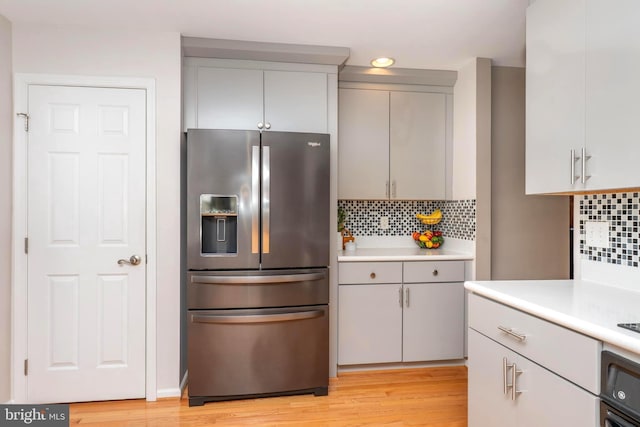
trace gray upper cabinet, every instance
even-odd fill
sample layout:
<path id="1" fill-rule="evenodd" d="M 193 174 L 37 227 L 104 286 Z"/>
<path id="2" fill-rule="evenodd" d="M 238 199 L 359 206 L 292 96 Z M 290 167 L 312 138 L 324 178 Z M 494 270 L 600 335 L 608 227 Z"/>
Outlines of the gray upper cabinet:
<path id="1" fill-rule="evenodd" d="M 640 25 L 640 2 L 633 0 L 538 0 L 527 9 L 526 180 L 526 193 L 531 194 L 612 190 L 640 187 L 640 178 L 637 172 L 637 159 L 640 154 L 640 103 L 636 102 L 640 95 Z"/>
<path id="2" fill-rule="evenodd" d="M 388 199 L 409 200 L 442 199 L 446 198 L 446 158 L 447 132 L 449 121 L 450 95 L 442 93 L 352 88 L 340 88 L 339 93 L 339 199 Z"/>
<path id="3" fill-rule="evenodd" d="M 196 84 L 197 90 L 197 102 L 196 128 L 248 130 L 257 128 L 257 123 L 263 121 L 264 114 L 263 101 L 263 72 L 259 70 L 222 68 L 198 67 Z"/>
<path id="4" fill-rule="evenodd" d="M 446 95 L 439 93 L 405 92 L 390 92 L 390 127 L 389 131 L 391 198 L 398 199 L 445 199 L 446 186 L 445 168 L 446 158 Z"/>
<path id="5" fill-rule="evenodd" d="M 328 78 L 326 72 L 312 70 L 312 66 L 284 64 L 278 69 L 271 63 L 262 64 L 254 61 L 199 60 L 186 61 L 184 72 L 184 128 L 236 129 L 241 130 L 273 130 L 282 131 L 328 133 Z"/>
<path id="6" fill-rule="evenodd" d="M 389 97 L 388 91 L 349 89 L 339 89 L 339 118 L 338 123 L 339 145 L 339 186 L 338 191 L 340 199 L 384 199 L 389 197 Z"/>

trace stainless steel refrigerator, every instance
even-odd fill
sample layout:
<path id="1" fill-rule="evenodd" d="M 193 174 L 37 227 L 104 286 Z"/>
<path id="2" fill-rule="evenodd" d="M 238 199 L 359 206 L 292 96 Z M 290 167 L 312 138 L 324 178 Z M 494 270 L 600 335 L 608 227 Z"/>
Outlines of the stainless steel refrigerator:
<path id="1" fill-rule="evenodd" d="M 323 134 L 192 129 L 187 134 L 187 287 L 189 397 L 190 405 L 200 405 L 207 401 L 298 393 L 326 394 L 328 385 L 328 277 L 330 224 L 329 219 L 329 136 Z"/>

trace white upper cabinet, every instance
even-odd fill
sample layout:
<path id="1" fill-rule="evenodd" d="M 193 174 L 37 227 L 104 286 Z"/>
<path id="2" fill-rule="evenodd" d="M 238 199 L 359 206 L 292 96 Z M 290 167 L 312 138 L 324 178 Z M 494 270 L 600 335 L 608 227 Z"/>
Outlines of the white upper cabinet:
<path id="1" fill-rule="evenodd" d="M 252 130 L 266 130 L 300 132 L 328 133 L 328 72 L 314 71 L 312 66 L 284 64 L 279 67 L 286 69 L 263 69 L 260 62 L 209 60 L 187 60 L 184 72 L 184 128 L 206 128 Z M 273 63 L 265 63 L 265 67 L 273 67 Z"/>
<path id="2" fill-rule="evenodd" d="M 587 30 L 586 35 L 586 147 L 591 159 L 587 161 L 587 189 L 595 190 L 640 187 L 640 175 L 637 171 L 640 157 L 640 77 L 640 3 L 636 0 L 588 0 L 586 11 Z"/>
<path id="3" fill-rule="evenodd" d="M 640 154 L 640 121 L 640 104 L 636 101 L 640 96 L 640 25 L 640 3 L 633 0 L 608 1 L 604 0 L 537 0 L 527 10 L 527 68 L 526 193 L 531 194 L 606 190 L 639 187 L 640 183 L 635 160 Z"/>
<path id="4" fill-rule="evenodd" d="M 582 162 L 570 160 L 572 149 L 579 157 L 584 143 L 585 122 L 584 29 L 584 11 L 580 12 L 580 5 L 585 0 L 539 0 L 527 9 L 526 58 L 527 62 L 526 77 L 526 194 L 563 192 L 580 189 L 580 177 L 576 177 Z M 572 178 L 572 164 L 575 171 Z"/>
<path id="5" fill-rule="evenodd" d="M 448 112 L 447 94 L 441 93 L 351 88 L 340 88 L 339 93 L 339 186 L 338 191 L 340 199 L 394 199 L 403 200 L 445 199 L 446 194 L 446 155 Z"/>

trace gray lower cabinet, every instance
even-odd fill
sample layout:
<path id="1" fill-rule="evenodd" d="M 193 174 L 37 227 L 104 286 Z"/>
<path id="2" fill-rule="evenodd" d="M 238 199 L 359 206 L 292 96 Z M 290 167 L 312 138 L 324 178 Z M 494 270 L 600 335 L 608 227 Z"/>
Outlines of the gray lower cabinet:
<path id="1" fill-rule="evenodd" d="M 600 342 L 575 332 L 487 299 L 471 294 L 469 298 L 468 365 L 468 427 L 502 426 L 543 427 L 570 426 L 595 427 L 599 425 L 598 410 L 598 383 Z"/>
<path id="2" fill-rule="evenodd" d="M 464 291 L 463 287 L 464 261 L 447 261 L 443 262 L 385 262 L 339 263 L 338 327 L 338 365 L 347 365 L 463 359 L 464 331 Z"/>

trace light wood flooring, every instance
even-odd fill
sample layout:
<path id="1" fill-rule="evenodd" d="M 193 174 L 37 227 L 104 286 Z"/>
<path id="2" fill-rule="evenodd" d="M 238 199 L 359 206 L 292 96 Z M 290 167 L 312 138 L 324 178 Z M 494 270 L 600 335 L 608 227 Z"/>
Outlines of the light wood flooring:
<path id="1" fill-rule="evenodd" d="M 163 399 L 156 402 L 147 402 L 143 400 L 79 403 L 70 405 L 71 424 L 83 424 L 97 426 L 335 426 L 402 426 L 463 427 L 467 426 L 467 371 L 465 366 L 343 373 L 330 380 L 329 396 L 319 397 L 307 395 L 206 403 L 199 407 L 189 407 L 186 396 L 181 399 Z"/>

